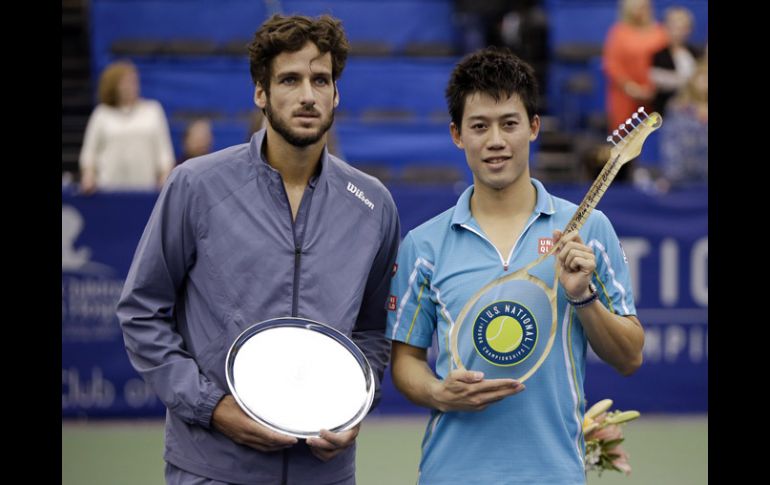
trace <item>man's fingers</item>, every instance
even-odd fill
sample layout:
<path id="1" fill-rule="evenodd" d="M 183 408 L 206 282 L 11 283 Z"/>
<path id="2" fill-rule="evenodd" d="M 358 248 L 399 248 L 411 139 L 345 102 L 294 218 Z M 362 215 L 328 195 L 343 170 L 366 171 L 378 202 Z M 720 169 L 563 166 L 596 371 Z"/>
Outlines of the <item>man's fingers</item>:
<path id="1" fill-rule="evenodd" d="M 506 386 L 498 388 L 486 390 L 478 395 L 483 399 L 490 399 L 497 398 L 501 399 L 508 396 L 515 394 L 524 390 L 525 386 L 518 382 L 516 386 Z"/>
<path id="2" fill-rule="evenodd" d="M 527 387 L 523 384 L 518 382 L 518 385 L 509 388 L 505 388 L 494 391 L 490 393 L 491 398 L 497 398 L 502 399 L 502 398 L 522 392 Z"/>
<path id="3" fill-rule="evenodd" d="M 521 384 L 515 387 L 509 387 L 493 391 L 478 393 L 471 396 L 466 396 L 465 401 L 466 405 L 462 409 L 474 411 L 482 411 L 491 404 L 497 402 L 522 391 L 525 387 Z"/>
<path id="4" fill-rule="evenodd" d="M 281 449 L 292 446 L 298 442 L 297 438 L 276 432 L 257 423 L 252 421 L 243 436 L 243 441 L 249 444 L 249 446 L 260 446 L 272 449 Z"/>
<path id="5" fill-rule="evenodd" d="M 571 254 L 565 259 L 564 264 L 565 267 L 572 271 L 577 271 L 581 269 L 586 269 L 592 270 L 595 265 L 592 259 L 584 253 L 574 252 L 576 253 Z"/>
<path id="6" fill-rule="evenodd" d="M 559 262 L 566 268 L 572 271 L 578 270 L 582 268 L 586 268 L 593 269 L 595 266 L 595 258 L 593 252 L 586 246 L 570 243 L 564 247 L 558 257 Z"/>
<path id="7" fill-rule="evenodd" d="M 577 256 L 570 261 L 570 270 L 577 271 L 582 269 L 586 269 L 590 271 L 594 270 L 595 265 L 591 259 L 580 256 Z"/>
<path id="8" fill-rule="evenodd" d="M 281 445 L 284 446 L 290 446 L 296 444 L 298 440 L 294 437 L 270 431 L 268 435 L 264 437 L 268 442 L 277 446 Z"/>
<path id="9" fill-rule="evenodd" d="M 308 445 L 314 448 L 317 448 L 325 450 L 334 450 L 338 448 L 338 445 L 335 444 L 322 437 L 311 437 L 306 440 Z"/>
<path id="10" fill-rule="evenodd" d="M 358 426 L 353 428 L 339 433 L 334 433 L 328 430 L 322 429 L 320 432 L 320 437 L 338 447 L 343 447 L 347 446 L 357 437 L 358 431 Z"/>
<path id="11" fill-rule="evenodd" d="M 324 429 L 321 430 L 318 437 L 311 437 L 306 440 L 309 446 L 330 450 L 348 447 L 355 439 L 358 433 L 359 427 L 357 426 L 353 428 L 339 433 L 335 433 Z"/>
<path id="12" fill-rule="evenodd" d="M 491 392 L 503 389 L 513 389 L 523 384 L 513 379 L 492 379 L 467 382 L 459 379 L 465 379 L 464 375 L 452 382 L 448 383 L 447 389 L 457 395 L 473 395 L 486 392 Z"/>
<path id="13" fill-rule="evenodd" d="M 327 430 L 321 430 L 318 437 L 309 437 L 306 441 L 313 455 L 323 461 L 327 461 L 334 457 L 347 448 L 355 441 L 358 433 L 359 427 L 357 426 L 349 430 L 339 433 L 334 433 Z"/>
<path id="14" fill-rule="evenodd" d="M 514 389 L 519 386 L 524 386 L 519 382 L 512 379 L 489 379 L 481 382 L 474 386 L 471 393 L 479 393 L 492 392 L 500 390 L 507 390 Z"/>
<path id="15" fill-rule="evenodd" d="M 260 437 L 252 435 L 247 435 L 235 441 L 240 444 L 246 446 L 265 452 L 272 452 L 282 450 L 294 446 L 291 444 L 277 444 Z"/>
<path id="16" fill-rule="evenodd" d="M 291 446 L 273 446 L 262 443 L 258 443 L 244 443 L 245 445 L 260 451 L 268 453 L 281 451 Z"/>
<path id="17" fill-rule="evenodd" d="M 554 244 L 564 239 L 563 243 L 567 243 L 576 239 L 579 239 L 579 235 L 577 231 L 571 231 L 567 233 L 563 233 L 562 231 L 556 230 L 553 233 Z"/>
<path id="18" fill-rule="evenodd" d="M 449 380 L 454 380 L 466 383 L 476 383 L 482 381 L 484 376 L 483 372 L 456 369 L 451 372 L 448 377 Z"/>

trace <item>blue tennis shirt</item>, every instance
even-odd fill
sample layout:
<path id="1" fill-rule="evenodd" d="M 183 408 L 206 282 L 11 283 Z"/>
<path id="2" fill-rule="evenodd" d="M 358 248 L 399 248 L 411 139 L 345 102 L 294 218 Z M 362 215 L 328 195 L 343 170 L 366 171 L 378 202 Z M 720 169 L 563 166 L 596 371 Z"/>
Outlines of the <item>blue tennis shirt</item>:
<path id="1" fill-rule="evenodd" d="M 583 388 L 587 340 L 575 311 L 566 301 L 563 288 L 559 286 L 557 297 L 557 325 L 553 347 L 541 366 L 526 382 L 526 389 L 478 412 L 432 412 L 422 444 L 419 484 L 526 483 L 564 485 L 585 483 L 583 457 L 585 450 L 582 425 L 585 403 Z M 387 330 L 388 338 L 422 348 L 431 348 L 435 334 L 437 347 L 436 374 L 442 379 L 454 368 L 450 352 L 450 331 L 466 302 L 483 286 L 528 264 L 550 248 L 553 230 L 564 228 L 577 209 L 576 204 L 550 195 L 539 181 L 531 179 L 538 193 L 535 209 L 509 255 L 502 255 L 486 237 L 470 211 L 471 186 L 459 197 L 458 204 L 409 232 L 399 250 L 397 271 L 391 283 Z M 528 358 L 527 342 L 543 347 L 550 332 L 552 319 L 547 298 L 533 299 L 526 305 L 519 305 L 504 284 L 481 298 L 460 328 L 487 328 L 472 335 L 480 341 L 496 337 L 499 332 L 494 326 L 509 316 L 521 324 L 518 340 L 490 350 L 479 343 L 465 344 L 488 364 L 497 362 L 498 376 Z M 607 217 L 599 211 L 593 211 L 580 231 L 583 241 L 595 251 L 597 266 L 592 280 L 598 289 L 602 304 L 619 315 L 636 314 L 628 269 L 620 243 Z M 549 258 L 531 271 L 549 285 L 554 282 L 554 258 Z"/>

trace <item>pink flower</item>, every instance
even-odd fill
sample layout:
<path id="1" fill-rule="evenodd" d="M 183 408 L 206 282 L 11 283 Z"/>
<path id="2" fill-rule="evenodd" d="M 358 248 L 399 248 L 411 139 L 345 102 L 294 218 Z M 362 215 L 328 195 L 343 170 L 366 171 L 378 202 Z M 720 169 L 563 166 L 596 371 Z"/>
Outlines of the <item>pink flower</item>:
<path id="1" fill-rule="evenodd" d="M 596 417 L 594 420 L 596 422 L 600 424 L 605 420 L 607 416 L 607 412 L 603 412 L 597 416 Z"/>
<path id="2" fill-rule="evenodd" d="M 585 441 L 586 453 L 584 459 L 586 472 L 595 471 L 600 475 L 607 470 L 619 471 L 629 475 L 631 471 L 629 456 L 620 445 L 624 440 L 622 427 L 628 422 L 639 417 L 638 411 L 622 411 L 618 410 L 607 412 L 612 403 L 608 398 L 595 404 L 586 413 L 582 424 Z M 605 410 L 598 414 L 599 410 Z"/>
<path id="3" fill-rule="evenodd" d="M 623 449 L 620 445 L 618 445 L 607 451 L 609 456 L 613 457 L 612 464 L 618 468 L 627 475 L 630 475 L 631 471 L 630 463 L 629 465 L 628 461 L 629 455 Z"/>
<path id="4" fill-rule="evenodd" d="M 619 425 L 608 425 L 595 431 L 591 437 L 592 439 L 608 441 L 619 439 L 623 437 L 622 431 Z"/>

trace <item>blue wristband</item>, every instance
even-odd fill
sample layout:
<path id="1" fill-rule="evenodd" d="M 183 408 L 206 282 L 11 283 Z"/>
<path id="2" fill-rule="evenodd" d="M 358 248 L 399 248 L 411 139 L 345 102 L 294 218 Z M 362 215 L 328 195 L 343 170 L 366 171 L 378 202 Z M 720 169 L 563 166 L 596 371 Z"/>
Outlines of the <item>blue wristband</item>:
<path id="1" fill-rule="evenodd" d="M 598 293 L 596 287 L 591 281 L 589 284 L 589 289 L 591 293 L 588 297 L 582 300 L 572 300 L 565 292 L 565 296 L 568 302 L 575 308 L 581 308 L 586 306 L 590 304 L 598 298 Z"/>

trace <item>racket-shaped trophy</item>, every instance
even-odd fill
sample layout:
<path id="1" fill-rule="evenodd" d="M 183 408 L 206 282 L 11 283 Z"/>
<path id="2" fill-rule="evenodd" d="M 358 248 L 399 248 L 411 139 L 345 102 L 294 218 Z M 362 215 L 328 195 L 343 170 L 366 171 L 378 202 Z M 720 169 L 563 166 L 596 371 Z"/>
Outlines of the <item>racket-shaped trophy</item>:
<path id="1" fill-rule="evenodd" d="M 366 357 L 353 341 L 337 330 L 320 322 L 294 317 L 283 317 L 260 322 L 249 327 L 236 338 L 229 351 L 226 360 L 226 379 L 231 393 L 244 412 L 261 424 L 277 432 L 299 438 L 318 436 L 321 429 L 339 432 L 352 428 L 365 417 L 373 401 L 375 389 L 374 373 Z"/>
<path id="2" fill-rule="evenodd" d="M 488 283 L 473 295 L 462 308 L 450 331 L 450 351 L 455 368 L 483 371 L 486 378 L 512 378 L 523 382 L 530 378 L 544 362 L 553 345 L 557 328 L 557 313 L 556 300 L 561 267 L 550 257 L 564 245 L 565 237 L 527 266 Z M 640 154 L 645 138 L 662 125 L 662 117 L 657 113 L 648 114 L 640 107 L 637 112 L 608 137 L 607 141 L 613 144 L 610 157 L 564 230 L 564 234 L 580 229 L 622 166 Z M 553 278 L 551 284 L 545 283 Z"/>

